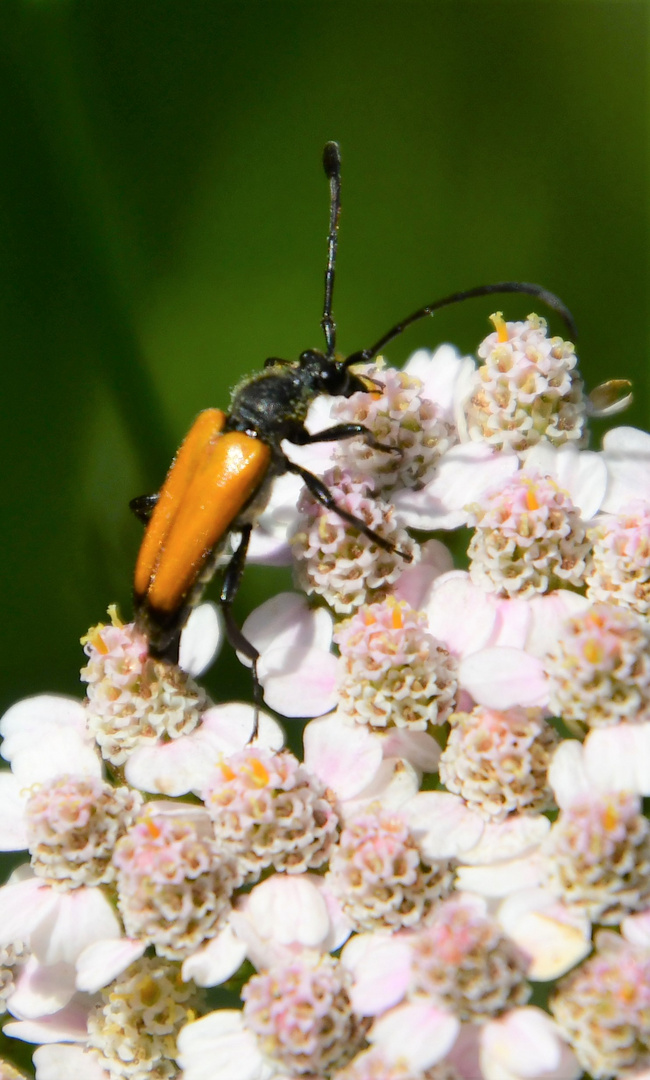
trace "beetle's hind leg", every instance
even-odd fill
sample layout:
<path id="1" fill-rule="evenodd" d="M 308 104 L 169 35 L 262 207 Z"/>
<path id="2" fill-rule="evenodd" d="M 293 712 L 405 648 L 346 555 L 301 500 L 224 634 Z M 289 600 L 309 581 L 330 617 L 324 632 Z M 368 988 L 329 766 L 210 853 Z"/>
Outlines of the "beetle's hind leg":
<path id="1" fill-rule="evenodd" d="M 407 562 L 412 562 L 412 555 L 400 549 L 391 541 L 381 536 L 361 519 L 338 505 L 334 497 L 325 484 L 315 475 L 287 459 L 286 464 L 287 470 L 300 476 L 314 498 L 328 509 L 333 511 L 371 540 L 386 551 L 398 554 Z"/>
<path id="2" fill-rule="evenodd" d="M 245 636 L 235 621 L 232 612 L 232 606 L 242 578 L 252 529 L 252 524 L 241 526 L 241 539 L 226 568 L 221 589 L 220 599 L 226 635 L 231 646 L 250 660 L 253 685 L 254 713 L 254 726 L 249 742 L 257 736 L 259 722 L 259 712 L 263 699 L 262 687 L 257 674 L 257 663 L 260 653 Z"/>

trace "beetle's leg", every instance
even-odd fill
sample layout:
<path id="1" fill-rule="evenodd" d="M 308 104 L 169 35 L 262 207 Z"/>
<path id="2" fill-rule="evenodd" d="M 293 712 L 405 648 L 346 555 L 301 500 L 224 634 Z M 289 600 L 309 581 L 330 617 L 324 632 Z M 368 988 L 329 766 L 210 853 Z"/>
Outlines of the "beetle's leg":
<path id="1" fill-rule="evenodd" d="M 148 524 L 159 498 L 159 493 L 154 493 L 133 498 L 129 503 L 129 508 L 144 525 Z"/>
<path id="2" fill-rule="evenodd" d="M 326 485 L 315 475 L 287 459 L 286 464 L 287 471 L 298 474 L 301 478 L 314 498 L 328 509 L 333 511 L 383 549 L 398 554 L 407 562 L 412 562 L 412 555 L 397 548 L 395 544 L 381 536 L 363 521 L 348 511 L 339 506 Z"/>
<path id="3" fill-rule="evenodd" d="M 365 425 L 356 423 L 342 423 L 312 434 L 308 433 L 305 429 L 304 434 L 289 440 L 297 445 L 305 445 L 323 442 L 336 441 L 361 435 L 365 437 L 366 442 L 373 448 L 392 453 L 401 453 L 398 447 L 385 445 L 377 441 L 371 431 Z"/>
<path id="4" fill-rule="evenodd" d="M 257 663 L 260 653 L 245 636 L 233 617 L 231 608 L 242 579 L 252 528 L 251 523 L 241 527 L 241 539 L 226 568 L 222 584 L 220 598 L 226 633 L 229 642 L 235 650 L 244 654 L 251 662 L 254 704 L 255 710 L 253 731 L 250 742 L 256 737 L 258 729 L 259 712 L 262 702 L 262 688 L 257 675 Z"/>

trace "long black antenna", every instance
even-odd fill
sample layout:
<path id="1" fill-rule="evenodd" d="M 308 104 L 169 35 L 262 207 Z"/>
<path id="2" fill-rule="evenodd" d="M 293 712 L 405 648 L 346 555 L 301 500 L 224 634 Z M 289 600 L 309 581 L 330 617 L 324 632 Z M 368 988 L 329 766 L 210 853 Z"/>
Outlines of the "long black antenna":
<path id="1" fill-rule="evenodd" d="M 473 298 L 498 293 L 521 293 L 535 296 L 547 306 L 558 313 L 564 321 L 573 339 L 577 338 L 577 330 L 572 314 L 560 298 L 540 285 L 524 282 L 501 282 L 481 286 L 455 293 L 422 307 L 395 325 L 372 346 L 351 355 L 344 362 L 345 366 L 368 361 L 377 355 L 384 346 L 400 334 L 410 325 L 421 319 L 434 314 L 439 309 Z"/>
<path id="2" fill-rule="evenodd" d="M 330 184 L 330 214 L 327 262 L 325 276 L 325 291 L 323 315 L 321 325 L 324 332 L 328 359 L 334 357 L 336 341 L 336 324 L 332 315 L 332 303 L 334 286 L 338 231 L 340 211 L 341 179 L 341 161 L 339 144 L 331 141 L 326 143 L 323 152 L 323 167 Z"/>

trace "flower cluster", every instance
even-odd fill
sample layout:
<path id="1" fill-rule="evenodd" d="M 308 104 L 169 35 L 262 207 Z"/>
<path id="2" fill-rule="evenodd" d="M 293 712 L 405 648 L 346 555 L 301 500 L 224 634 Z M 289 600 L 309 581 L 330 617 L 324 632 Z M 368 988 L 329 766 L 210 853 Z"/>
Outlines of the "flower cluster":
<path id="1" fill-rule="evenodd" d="M 363 370 L 371 392 L 313 402 L 308 429 L 362 424 L 372 435 L 292 448 L 294 462 L 322 478 L 344 518 L 281 476 L 254 531 L 251 548 L 276 562 L 292 560 L 298 592 L 278 595 L 252 613 L 242 630 L 259 654 L 257 672 L 268 711 L 237 703 L 213 704 L 196 680 L 218 646 L 218 623 L 208 605 L 194 611 L 183 632 L 178 665 L 150 655 L 145 635 L 115 613 L 84 636 L 86 700 L 41 695 L 14 704 L 0 723 L 8 769 L 0 773 L 0 848 L 28 853 L 0 890 L 0 1002 L 7 1036 L 33 1043 L 36 1080 L 501 1080 L 647 1080 L 650 1076 L 650 825 L 642 804 L 650 792 L 650 436 L 629 427 L 610 430 L 600 451 L 586 450 L 594 400 L 612 401 L 608 389 L 586 398 L 573 347 L 536 316 L 511 324 L 497 314 L 475 362 L 448 346 L 416 353 L 400 373 L 379 362 Z M 440 537 L 461 527 L 473 529 L 463 570 Z M 284 747 L 285 732 L 273 714 L 303 728 L 303 760 Z M 555 983 L 543 1006 L 530 1004 L 537 983 Z M 214 1007 L 214 987 L 229 995 L 230 1007 Z M 22 1076 L 12 1065 L 0 1062 L 1 1077 Z"/>

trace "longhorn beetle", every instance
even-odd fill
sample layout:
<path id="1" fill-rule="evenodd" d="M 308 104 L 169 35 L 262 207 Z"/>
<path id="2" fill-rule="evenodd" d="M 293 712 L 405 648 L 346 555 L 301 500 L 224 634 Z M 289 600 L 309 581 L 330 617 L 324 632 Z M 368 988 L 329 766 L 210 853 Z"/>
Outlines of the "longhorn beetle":
<path id="1" fill-rule="evenodd" d="M 228 641 L 252 661 L 255 699 L 259 705 L 261 693 L 256 673 L 257 651 L 234 622 L 231 608 L 242 577 L 252 529 L 268 497 L 271 481 L 284 472 L 299 474 L 312 496 L 385 550 L 396 551 L 395 546 L 337 503 L 321 479 L 289 460 L 282 449 L 282 440 L 298 445 L 341 440 L 361 435 L 375 448 L 394 451 L 377 442 L 363 423 L 340 423 L 311 435 L 304 423 L 310 403 L 321 394 L 349 397 L 357 391 L 377 392 L 378 382 L 352 369 L 369 361 L 410 325 L 444 307 L 469 299 L 496 293 L 525 293 L 536 297 L 561 315 L 571 331 L 575 330 L 571 314 L 559 298 L 536 284 L 504 281 L 455 293 L 423 306 L 385 332 L 372 346 L 338 360 L 336 356 L 336 326 L 332 313 L 340 206 L 340 152 L 337 142 L 326 143 L 322 162 L 330 187 L 330 212 L 322 326 L 326 350 L 307 349 L 295 361 L 267 358 L 261 371 L 243 380 L 233 391 L 229 414 L 213 407 L 200 413 L 178 451 L 159 493 L 134 499 L 129 506 L 147 525 L 137 560 L 134 581 L 134 600 L 137 624 L 147 634 L 152 654 L 176 661 L 181 630 L 215 568 L 218 557 L 232 533 L 239 534 L 239 542 L 224 571 L 220 597 Z"/>

